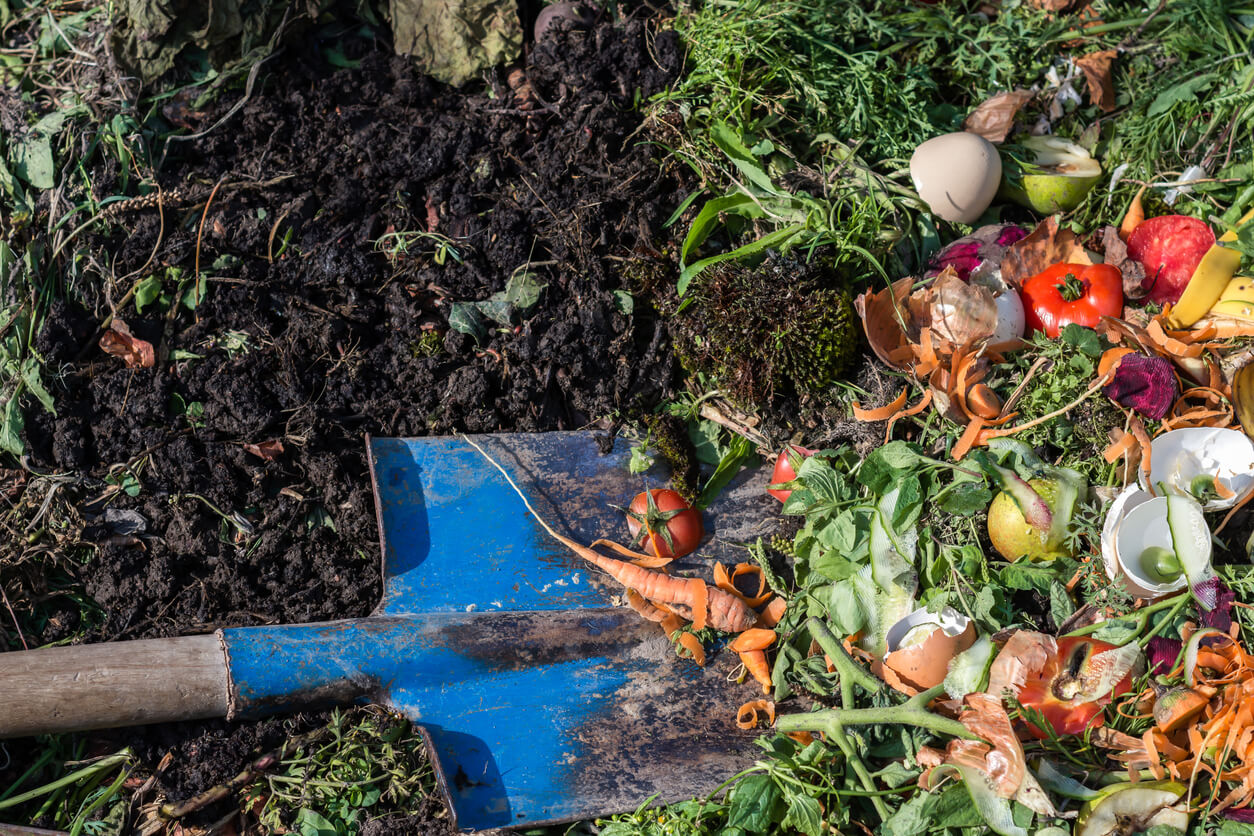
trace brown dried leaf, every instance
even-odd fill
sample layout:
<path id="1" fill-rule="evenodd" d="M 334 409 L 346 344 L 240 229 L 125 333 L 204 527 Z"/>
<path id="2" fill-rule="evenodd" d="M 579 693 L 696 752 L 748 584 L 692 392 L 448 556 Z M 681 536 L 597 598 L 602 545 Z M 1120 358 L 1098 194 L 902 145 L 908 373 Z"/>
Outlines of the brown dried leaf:
<path id="1" fill-rule="evenodd" d="M 960 279 L 952 268 L 946 268 L 928 288 L 929 302 L 930 326 L 937 335 L 957 345 L 971 344 L 991 336 L 996 329 L 998 318 L 996 305 L 991 291 L 981 285 L 969 284 Z"/>
<path id="2" fill-rule="evenodd" d="M 133 335 L 125 322 L 115 318 L 106 332 L 100 337 L 99 346 L 105 353 L 121 358 L 129 368 L 149 368 L 155 365 L 155 352 L 152 344 Z"/>
<path id="3" fill-rule="evenodd" d="M 999 143 L 1005 140 L 1013 128 L 1015 118 L 1019 111 L 1035 96 L 1032 91 L 1020 89 L 996 94 L 983 102 L 964 120 L 963 130 L 981 135 L 990 142 Z"/>
<path id="4" fill-rule="evenodd" d="M 1088 265 L 1093 263 L 1091 258 L 1080 243 L 1076 235 L 1068 229 L 1060 230 L 1056 217 L 1050 216 L 1043 221 L 1025 238 L 1010 246 L 1001 264 L 1002 277 L 1013 288 L 1020 288 L 1026 280 L 1055 264 L 1063 262 Z"/>
<path id="5" fill-rule="evenodd" d="M 1119 269 L 1122 275 L 1124 296 L 1125 300 L 1139 300 L 1148 294 L 1148 289 L 1143 285 L 1146 274 L 1144 266 L 1139 262 L 1129 258 L 1126 244 L 1119 235 L 1117 229 L 1112 226 L 1107 226 L 1102 229 L 1102 244 L 1104 255 L 1104 262 Z"/>
<path id="6" fill-rule="evenodd" d="M 1051 12 L 1062 12 L 1067 10 L 1072 4 L 1073 0 L 1029 0 L 1029 5 L 1036 9 Z"/>
<path id="7" fill-rule="evenodd" d="M 1112 77 L 1113 64 L 1117 54 L 1117 50 L 1106 50 L 1091 53 L 1076 59 L 1076 63 L 1085 74 L 1090 100 L 1106 113 L 1112 112 L 1116 108 Z"/>
<path id="8" fill-rule="evenodd" d="M 272 461 L 284 452 L 284 448 L 281 441 L 277 439 L 273 439 L 256 444 L 250 443 L 243 444 L 244 450 L 266 461 Z"/>
<path id="9" fill-rule="evenodd" d="M 878 358 L 891 367 L 900 370 L 909 369 L 909 358 L 904 356 L 903 348 L 908 348 L 909 342 L 908 336 L 902 325 L 903 318 L 909 327 L 909 311 L 903 303 L 913 283 L 913 278 L 905 277 L 893 283 L 892 287 L 873 293 L 868 290 L 854 300 L 854 306 L 861 320 L 869 344 Z"/>

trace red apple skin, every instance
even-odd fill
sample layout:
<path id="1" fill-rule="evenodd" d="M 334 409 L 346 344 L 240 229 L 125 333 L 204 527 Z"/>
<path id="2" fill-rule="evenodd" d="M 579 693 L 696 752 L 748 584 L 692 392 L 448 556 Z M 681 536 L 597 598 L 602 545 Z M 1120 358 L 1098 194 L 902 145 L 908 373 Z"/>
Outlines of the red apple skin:
<path id="1" fill-rule="evenodd" d="M 796 478 L 796 474 L 788 459 L 787 448 L 778 455 L 769 484 L 778 484 L 791 481 Z M 767 492 L 782 503 L 787 501 L 792 492 L 791 490 L 768 489 Z M 795 445 L 788 445 L 794 452 L 803 457 L 809 457 L 817 451 Z"/>

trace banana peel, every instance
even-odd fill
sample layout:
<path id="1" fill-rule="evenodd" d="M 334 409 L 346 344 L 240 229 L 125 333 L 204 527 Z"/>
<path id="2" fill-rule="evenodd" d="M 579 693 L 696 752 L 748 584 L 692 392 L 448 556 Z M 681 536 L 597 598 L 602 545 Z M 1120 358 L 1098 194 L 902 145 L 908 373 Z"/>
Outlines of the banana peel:
<path id="1" fill-rule="evenodd" d="M 1235 228 L 1222 234 L 1200 261 L 1189 281 L 1179 301 L 1171 308 L 1166 317 L 1166 323 L 1169 328 L 1178 329 L 1190 327 L 1209 312 L 1221 299 L 1232 282 L 1241 262 L 1241 256 L 1238 250 L 1221 245 L 1236 241 Z M 1236 228 L 1254 218 L 1254 210 L 1250 210 L 1237 222 Z"/>
<path id="2" fill-rule="evenodd" d="M 1223 316 L 1247 321 L 1254 322 L 1254 278 L 1243 276 L 1235 276 L 1226 285 L 1219 298 L 1210 309 L 1210 314 L 1216 316 Z"/>

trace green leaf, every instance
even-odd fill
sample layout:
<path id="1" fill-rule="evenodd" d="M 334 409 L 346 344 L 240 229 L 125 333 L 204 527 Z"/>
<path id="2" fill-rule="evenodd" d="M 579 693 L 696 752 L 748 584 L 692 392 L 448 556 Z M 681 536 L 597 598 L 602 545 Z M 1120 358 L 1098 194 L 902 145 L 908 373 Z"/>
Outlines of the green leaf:
<path id="1" fill-rule="evenodd" d="M 870 621 L 873 616 L 874 600 L 874 587 L 859 573 L 832 584 L 830 590 L 828 609 L 833 627 L 838 635 L 849 636 L 861 631 Z"/>
<path id="2" fill-rule="evenodd" d="M 1064 623 L 1075 611 L 1075 607 L 1064 584 L 1055 579 L 1050 584 L 1049 590 L 1051 616 L 1056 627 Z"/>
<path id="3" fill-rule="evenodd" d="M 792 827 L 810 836 L 818 836 L 822 831 L 822 811 L 818 800 L 812 797 L 793 790 L 788 794 L 787 803 L 787 812 L 783 823 L 784 827 Z"/>
<path id="4" fill-rule="evenodd" d="M 682 296 L 692 278 L 707 267 L 729 260 L 736 260 L 760 254 L 771 248 L 786 248 L 796 238 L 804 233 L 806 228 L 805 223 L 794 223 L 779 229 L 729 252 L 720 253 L 684 267 L 677 284 L 677 292 Z"/>
<path id="5" fill-rule="evenodd" d="M 450 307 L 448 319 L 450 328 L 461 333 L 471 336 L 477 344 L 481 344 L 487 332 L 481 313 L 475 303 L 455 302 Z"/>
<path id="6" fill-rule="evenodd" d="M 696 422 L 688 421 L 687 428 L 689 438 L 693 445 L 695 455 L 701 463 L 716 466 L 721 460 L 726 447 L 721 443 L 722 427 L 709 419 L 702 419 Z"/>
<path id="7" fill-rule="evenodd" d="M 697 503 L 699 509 L 705 509 L 731 480 L 746 466 L 752 466 L 758 458 L 753 444 L 743 437 L 733 434 L 713 473 L 704 486 Z"/>
<path id="8" fill-rule="evenodd" d="M 761 216 L 761 210 L 749 195 L 737 193 L 716 198 L 707 201 L 694 219 L 681 247 L 680 255 L 681 263 L 686 263 L 695 250 L 704 242 L 713 228 L 721 222 L 721 214 L 729 212 L 735 212 L 745 217 Z M 681 278 L 679 294 L 683 295 L 686 284 Z"/>
<path id="9" fill-rule="evenodd" d="M 0 426 L 0 449 L 15 456 L 21 456 L 24 452 L 24 443 L 22 439 L 22 434 L 24 427 L 24 417 L 20 407 L 19 400 L 20 388 L 9 397 L 5 405 Z"/>
<path id="10" fill-rule="evenodd" d="M 1121 646 L 1136 638 L 1140 631 L 1140 624 L 1136 618 L 1117 618 L 1103 622 L 1101 627 L 1091 633 L 1092 637 Z"/>
<path id="11" fill-rule="evenodd" d="M 1103 351 L 1101 341 L 1096 331 L 1070 322 L 1060 332 L 1061 340 L 1066 344 L 1070 345 L 1089 357 L 1099 358 Z"/>
<path id="12" fill-rule="evenodd" d="M 207 292 L 207 279 L 204 273 L 201 273 L 190 285 L 182 295 L 181 300 L 181 304 L 189 310 L 194 311 L 203 300 Z"/>
<path id="13" fill-rule="evenodd" d="M 144 307 L 151 304 L 159 298 L 162 287 L 162 281 L 160 277 L 154 274 L 142 280 L 136 285 L 134 296 L 136 311 L 142 313 Z"/>
<path id="14" fill-rule="evenodd" d="M 1001 585 L 1012 590 L 1028 590 L 1035 591 L 1043 595 L 1048 595 L 1052 583 L 1058 579 L 1059 572 L 1053 565 L 1056 561 L 1046 564 L 1028 564 L 1023 562 L 1003 565 L 998 572 L 998 579 Z"/>
<path id="15" fill-rule="evenodd" d="M 638 475 L 647 471 L 654 464 L 654 459 L 644 444 L 636 444 L 631 449 L 628 466 L 629 472 L 634 475 Z"/>
<path id="16" fill-rule="evenodd" d="M 339 831 L 333 824 L 316 811 L 308 808 L 300 808 L 295 820 L 295 827 L 301 836 L 338 836 Z"/>
<path id="17" fill-rule="evenodd" d="M 35 358 L 31 357 L 23 361 L 21 368 L 21 378 L 26 387 L 36 398 L 47 412 L 55 416 L 56 412 L 54 400 L 43 384 L 41 376 L 41 366 Z"/>
<path id="18" fill-rule="evenodd" d="M 750 832 L 764 833 L 770 831 L 773 818 L 773 809 L 779 797 L 778 787 L 768 775 L 754 774 L 744 778 L 736 784 L 732 791 L 729 805 L 727 826 L 742 828 Z"/>
<path id="19" fill-rule="evenodd" d="M 710 129 L 711 139 L 747 179 L 767 194 L 778 194 L 779 190 L 759 164 L 752 151 L 745 146 L 736 131 L 723 122 L 715 122 Z"/>
<path id="20" fill-rule="evenodd" d="M 35 189 L 51 189 L 55 184 L 55 167 L 52 154 L 50 137 L 33 132 L 13 143 L 11 151 L 15 174 Z"/>
<path id="21" fill-rule="evenodd" d="M 514 273 L 507 282 L 504 292 L 504 301 L 517 310 L 519 314 L 525 316 L 539 301 L 542 291 L 547 287 L 547 283 L 539 282 L 537 274 L 529 271 L 523 270 Z"/>
<path id="22" fill-rule="evenodd" d="M 971 515 L 987 509 L 992 500 L 992 491 L 982 482 L 968 480 L 953 483 L 936 496 L 937 508 L 946 513 L 963 516 Z"/>
<path id="23" fill-rule="evenodd" d="M 1160 92 L 1149 106 L 1146 116 L 1151 118 L 1163 114 L 1172 108 L 1177 103 L 1195 100 L 1198 93 L 1208 89 L 1213 83 L 1216 77 L 1215 73 L 1207 73 L 1187 80 Z"/>
<path id="24" fill-rule="evenodd" d="M 633 315 L 634 309 L 634 297 L 626 291 L 622 290 L 616 290 L 612 292 L 614 300 L 615 308 L 621 315 L 628 316 Z"/>

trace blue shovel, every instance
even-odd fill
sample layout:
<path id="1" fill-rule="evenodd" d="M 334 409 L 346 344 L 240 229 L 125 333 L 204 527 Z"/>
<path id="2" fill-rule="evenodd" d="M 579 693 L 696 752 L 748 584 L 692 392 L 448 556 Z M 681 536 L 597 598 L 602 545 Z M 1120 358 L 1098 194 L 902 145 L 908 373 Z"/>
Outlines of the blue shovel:
<path id="1" fill-rule="evenodd" d="M 465 441 L 455 438 L 367 439 L 383 558 L 384 600 L 368 618 L 323 623 L 226 629 L 210 635 L 99 644 L 0 654 L 0 738 L 211 717 L 246 719 L 315 706 L 369 702 L 384 705 L 412 719 L 422 730 L 455 825 L 463 831 L 559 823 L 625 811 L 654 796 L 667 802 L 703 795 L 754 760 L 756 732 L 737 730 L 736 707 L 759 695 L 755 684 L 734 682 L 735 653 L 716 652 L 705 669 L 679 657 L 658 627 L 620 604 L 622 589 L 546 535 L 501 474 Z M 483 435 L 475 439 L 507 471 L 548 524 L 580 543 L 622 535 L 625 523 L 611 505 L 626 505 L 643 484 L 627 470 L 628 446 L 620 440 L 604 455 L 591 432 Z M 747 559 L 740 545 L 770 531 L 779 507 L 765 492 L 767 473 L 747 470 L 739 475 L 704 514 L 709 540 L 677 566 L 709 580 L 713 562 L 735 563 Z"/>

